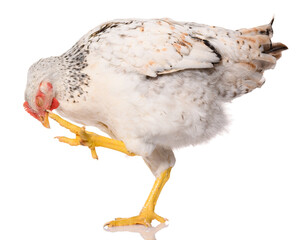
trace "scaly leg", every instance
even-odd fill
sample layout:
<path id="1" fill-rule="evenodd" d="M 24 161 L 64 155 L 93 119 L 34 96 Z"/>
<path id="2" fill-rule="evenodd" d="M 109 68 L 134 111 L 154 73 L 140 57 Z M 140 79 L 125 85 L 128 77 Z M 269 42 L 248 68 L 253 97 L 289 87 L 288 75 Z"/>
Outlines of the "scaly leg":
<path id="1" fill-rule="evenodd" d="M 139 215 L 129 218 L 117 218 L 113 221 L 106 223 L 105 226 L 110 227 L 120 226 L 135 225 L 144 225 L 148 227 L 151 226 L 151 223 L 154 219 L 162 223 L 164 223 L 167 219 L 164 218 L 156 214 L 154 211 L 158 198 L 165 184 L 168 180 L 170 176 L 171 167 L 163 172 L 161 174 L 156 180 L 148 198 L 146 202 Z"/>
<path id="2" fill-rule="evenodd" d="M 122 152 L 130 156 L 134 156 L 136 155 L 132 153 L 127 150 L 125 144 L 121 141 L 101 136 L 91 132 L 86 131 L 84 127 L 79 127 L 63 119 L 57 115 L 49 111 L 49 117 L 58 122 L 61 126 L 66 128 L 70 130 L 72 133 L 76 134 L 76 138 L 75 139 L 71 139 L 66 137 L 55 137 L 61 142 L 67 143 L 72 146 L 76 146 L 80 145 L 87 146 L 90 148 L 92 155 L 93 159 L 98 159 L 97 153 L 96 152 L 95 147 L 103 147 L 108 148 Z"/>

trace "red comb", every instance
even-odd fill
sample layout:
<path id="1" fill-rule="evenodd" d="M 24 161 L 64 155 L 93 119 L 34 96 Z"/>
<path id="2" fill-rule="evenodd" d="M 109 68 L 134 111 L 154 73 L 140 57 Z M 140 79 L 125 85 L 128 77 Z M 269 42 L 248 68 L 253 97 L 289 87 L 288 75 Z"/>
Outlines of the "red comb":
<path id="1" fill-rule="evenodd" d="M 40 120 L 38 114 L 37 114 L 33 111 L 29 105 L 29 104 L 26 100 L 23 105 L 24 109 L 32 116 L 37 119 Z"/>

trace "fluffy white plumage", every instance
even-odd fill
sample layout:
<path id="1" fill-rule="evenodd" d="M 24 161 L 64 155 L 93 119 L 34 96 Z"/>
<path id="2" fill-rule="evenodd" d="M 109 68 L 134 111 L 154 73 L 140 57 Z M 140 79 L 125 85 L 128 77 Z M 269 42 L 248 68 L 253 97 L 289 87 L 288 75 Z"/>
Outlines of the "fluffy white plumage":
<path id="1" fill-rule="evenodd" d="M 34 99 L 36 92 L 41 81 L 49 81 L 53 86 L 53 93 L 60 104 L 58 113 L 71 120 L 85 125 L 96 126 L 111 136 L 124 142 L 128 150 L 142 156 L 155 176 L 176 163 L 172 149 L 209 140 L 224 129 L 227 123 L 223 108 L 224 103 L 251 91 L 264 83 L 263 74 L 264 70 L 274 67 L 277 59 L 281 56 L 281 51 L 287 48 L 282 44 L 271 44 L 272 23 L 252 29 L 243 29 L 234 31 L 221 28 L 193 23 L 182 23 L 167 19 L 140 20 L 130 19 L 111 21 L 96 27 L 85 35 L 67 52 L 61 56 L 43 59 L 33 65 L 29 71 L 25 97 L 32 109 L 36 110 Z"/>

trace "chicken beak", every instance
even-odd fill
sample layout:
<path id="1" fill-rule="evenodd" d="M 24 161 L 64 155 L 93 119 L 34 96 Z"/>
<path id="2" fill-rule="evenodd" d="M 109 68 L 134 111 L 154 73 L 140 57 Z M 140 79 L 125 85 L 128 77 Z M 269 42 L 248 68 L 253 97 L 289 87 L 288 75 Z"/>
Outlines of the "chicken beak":
<path id="1" fill-rule="evenodd" d="M 50 114 L 46 111 L 44 116 L 40 116 L 40 121 L 44 127 L 49 128 L 50 128 L 49 120 L 48 115 Z"/>

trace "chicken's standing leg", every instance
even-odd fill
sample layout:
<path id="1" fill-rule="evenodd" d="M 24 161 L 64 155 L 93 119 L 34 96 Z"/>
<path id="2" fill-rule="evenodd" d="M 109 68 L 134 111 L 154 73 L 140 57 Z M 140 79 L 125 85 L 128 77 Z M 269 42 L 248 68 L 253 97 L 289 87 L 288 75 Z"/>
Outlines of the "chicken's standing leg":
<path id="1" fill-rule="evenodd" d="M 149 227 L 154 219 L 162 223 L 164 223 L 167 219 L 164 218 L 156 214 L 154 211 L 158 198 L 165 184 L 168 180 L 170 177 L 171 168 L 168 168 L 168 169 L 161 173 L 161 174 L 156 180 L 147 200 L 139 215 L 129 218 L 117 218 L 113 221 L 106 223 L 105 226 L 112 227 L 118 226 L 137 225 L 137 224 L 142 225 Z"/>
<path id="2" fill-rule="evenodd" d="M 81 128 L 63 119 L 57 115 L 49 111 L 49 117 L 58 122 L 62 126 L 70 130 L 71 132 L 76 134 L 76 138 L 72 139 L 65 137 L 56 137 L 62 142 L 67 143 L 73 146 L 81 145 L 88 146 L 91 150 L 93 158 L 98 158 L 96 153 L 95 148 L 99 146 L 108 148 L 122 152 L 130 156 L 136 155 L 127 150 L 125 144 L 121 141 L 104 137 L 91 132 L 85 131 L 84 127 Z M 158 198 L 165 184 L 168 180 L 170 176 L 171 168 L 166 169 L 168 170 L 163 171 L 159 177 L 158 176 L 146 202 L 144 206 L 139 215 L 134 217 L 128 218 L 118 218 L 113 221 L 107 223 L 105 226 L 112 227 L 117 226 L 138 225 L 138 224 L 147 226 L 147 227 L 151 225 L 152 220 L 156 220 L 162 223 L 166 222 L 166 219 L 156 214 L 154 211 Z"/>
<path id="3" fill-rule="evenodd" d="M 57 137 L 60 142 L 68 143 L 69 145 L 76 146 L 80 145 L 87 146 L 90 148 L 92 155 L 93 158 L 98 159 L 97 153 L 96 152 L 95 147 L 104 147 L 119 151 L 124 153 L 130 156 L 134 156 L 136 155 L 132 153 L 127 150 L 125 144 L 121 141 L 101 136 L 91 132 L 86 131 L 84 127 L 79 127 L 63 119 L 57 115 L 49 111 L 49 117 L 56 121 L 62 126 L 70 130 L 71 132 L 76 134 L 76 138 L 75 139 L 71 139 L 66 137 Z"/>

